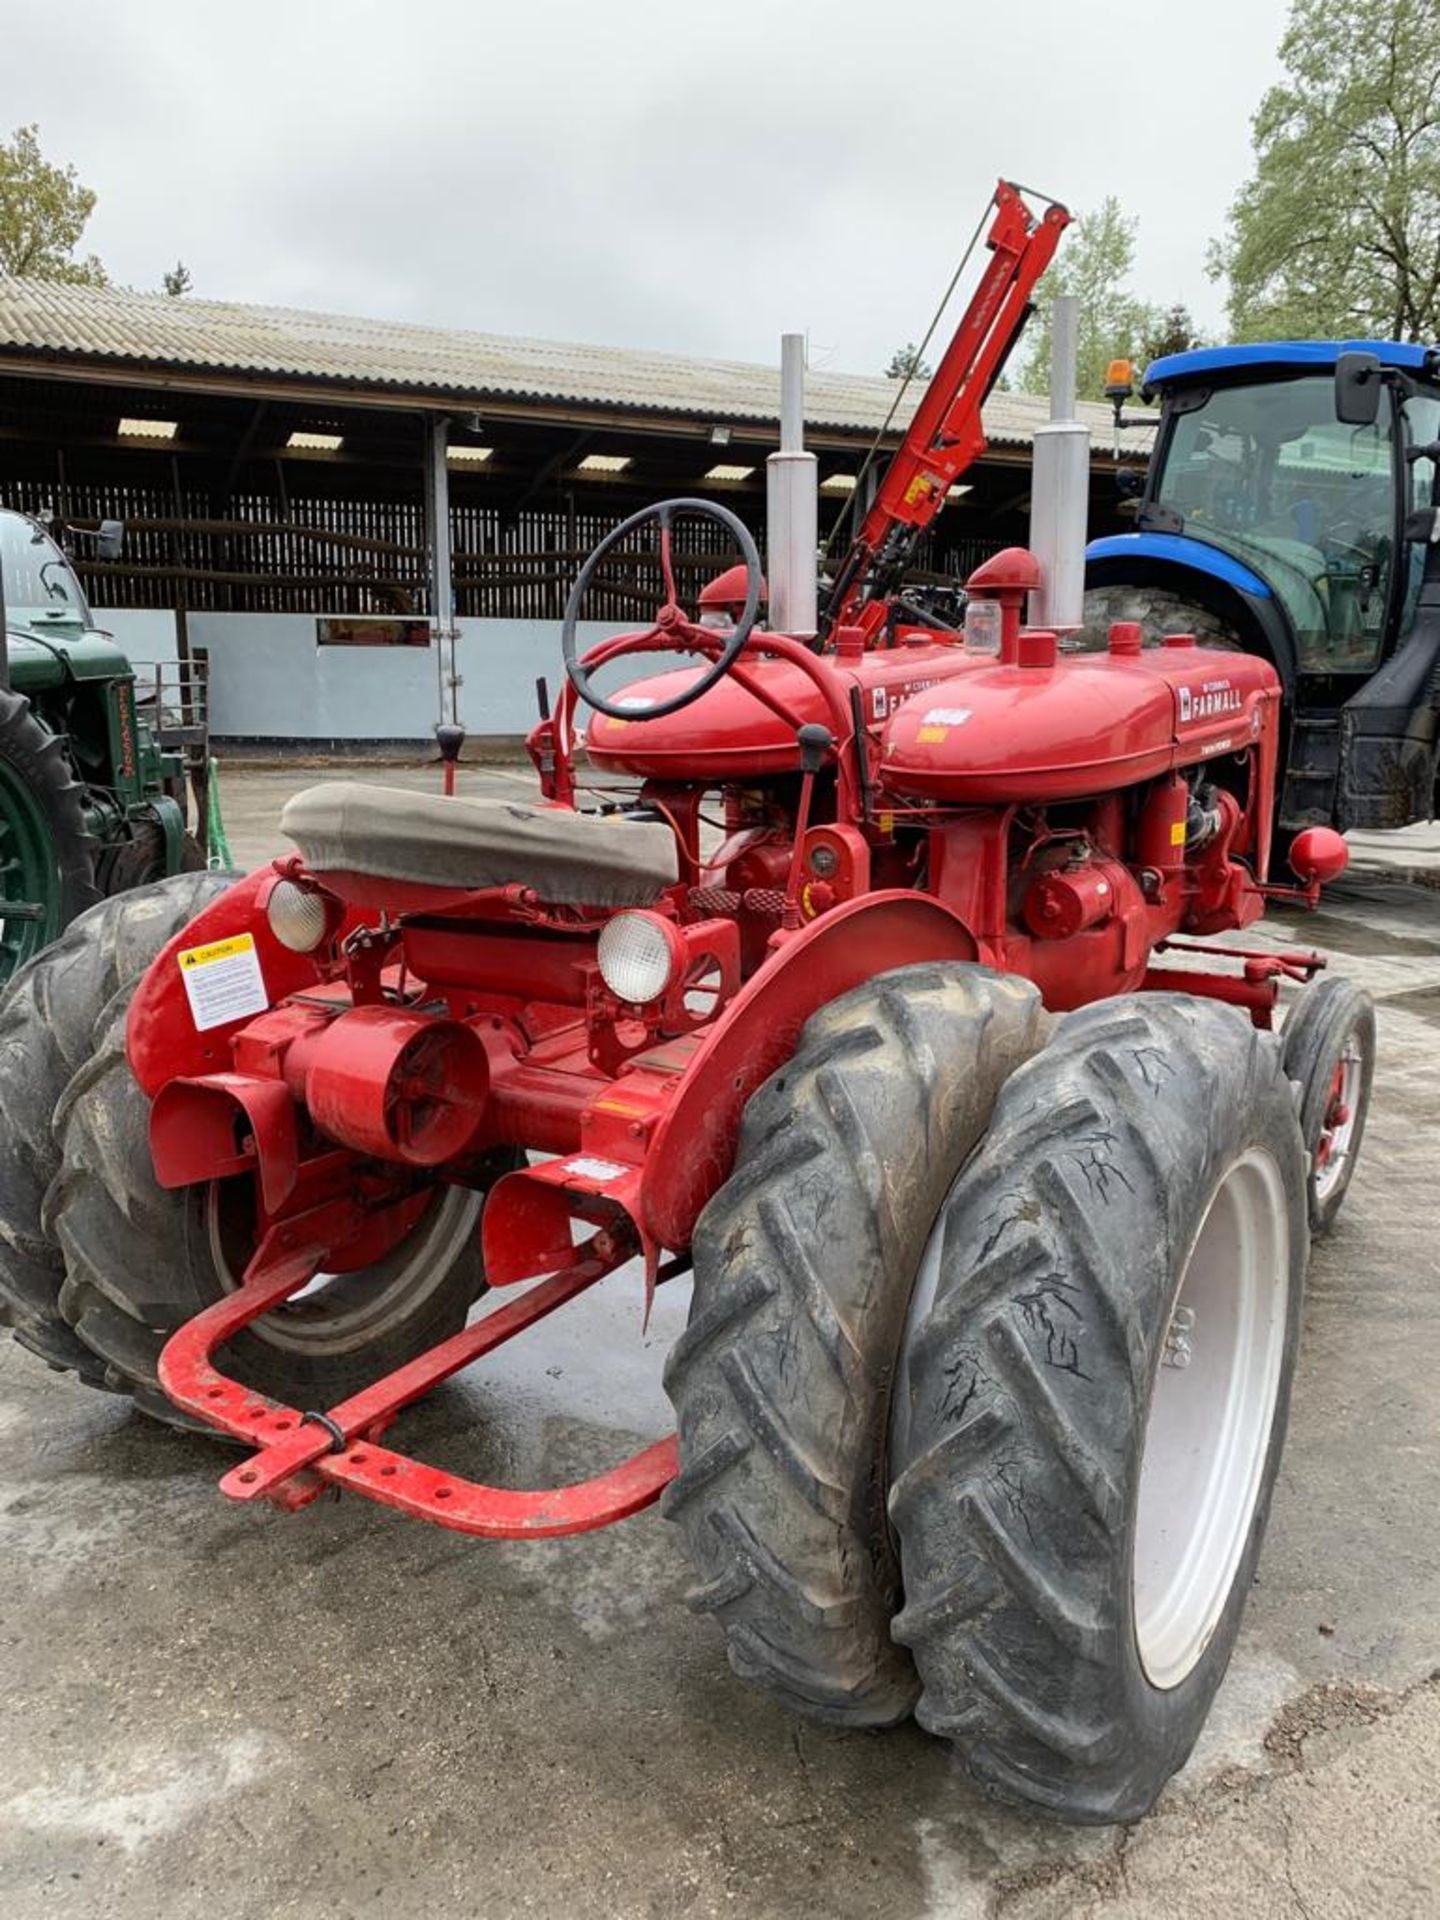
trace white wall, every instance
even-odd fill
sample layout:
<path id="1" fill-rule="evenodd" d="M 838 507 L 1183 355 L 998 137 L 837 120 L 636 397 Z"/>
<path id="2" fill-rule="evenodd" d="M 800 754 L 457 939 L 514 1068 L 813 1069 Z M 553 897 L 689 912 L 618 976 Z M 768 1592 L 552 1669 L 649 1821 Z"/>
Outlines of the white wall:
<path id="1" fill-rule="evenodd" d="M 319 646 L 314 615 L 191 612 L 187 618 L 191 645 L 210 653 L 211 730 L 218 739 L 325 741 L 421 740 L 430 737 L 439 713 L 437 648 Z M 535 678 L 546 675 L 553 702 L 563 681 L 559 621 L 463 619 L 457 649 L 461 718 L 471 734 L 524 736 L 537 718 Z M 97 619 L 137 660 L 175 657 L 174 614 L 124 610 L 97 610 Z M 675 663 L 666 656 L 648 656 L 609 670 L 604 677 L 605 690 Z M 580 626 L 581 648 L 623 628 L 591 621 Z"/>

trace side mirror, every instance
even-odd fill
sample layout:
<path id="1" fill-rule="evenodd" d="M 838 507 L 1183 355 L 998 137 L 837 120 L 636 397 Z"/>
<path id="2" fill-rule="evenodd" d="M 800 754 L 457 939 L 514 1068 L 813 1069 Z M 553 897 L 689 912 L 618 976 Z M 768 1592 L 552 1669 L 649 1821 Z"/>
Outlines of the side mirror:
<path id="1" fill-rule="evenodd" d="M 96 554 L 99 559 L 107 561 L 116 559 L 120 556 L 124 543 L 124 521 L 112 519 L 105 519 L 100 522 L 96 537 Z"/>
<path id="2" fill-rule="evenodd" d="M 1358 427 L 1373 425 L 1378 418 L 1382 385 L 1381 363 L 1376 355 L 1361 351 L 1348 351 L 1338 357 L 1335 372 L 1335 410 L 1337 419 L 1342 423 Z"/>
<path id="3" fill-rule="evenodd" d="M 1119 468 L 1115 474 L 1115 485 L 1117 494 L 1123 499 L 1128 500 L 1138 499 L 1145 491 L 1147 476 L 1143 469 L 1131 468 Z"/>

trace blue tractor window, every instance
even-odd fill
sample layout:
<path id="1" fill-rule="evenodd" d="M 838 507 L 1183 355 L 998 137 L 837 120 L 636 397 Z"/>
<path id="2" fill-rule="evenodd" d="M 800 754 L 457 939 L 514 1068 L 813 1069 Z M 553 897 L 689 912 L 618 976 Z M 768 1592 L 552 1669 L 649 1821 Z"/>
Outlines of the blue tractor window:
<path id="1" fill-rule="evenodd" d="M 1327 375 L 1215 389 L 1197 410 L 1176 415 L 1156 484 L 1155 499 L 1181 516 L 1185 533 L 1241 558 L 1268 582 L 1289 616 L 1305 672 L 1351 672 L 1371 669 L 1379 660 L 1394 551 L 1394 474 L 1391 424 L 1387 410 L 1374 427 L 1353 428 L 1335 419 L 1333 380 Z"/>

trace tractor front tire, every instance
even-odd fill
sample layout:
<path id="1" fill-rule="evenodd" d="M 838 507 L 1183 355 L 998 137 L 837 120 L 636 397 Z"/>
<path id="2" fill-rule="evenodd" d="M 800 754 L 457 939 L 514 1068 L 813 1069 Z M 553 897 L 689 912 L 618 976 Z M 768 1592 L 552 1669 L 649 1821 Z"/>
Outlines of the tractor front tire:
<path id="1" fill-rule="evenodd" d="M 230 876 L 191 873 L 89 908 L 12 980 L 0 998 L 0 1210 L 0 1318 L 8 1320 L 18 1341 L 58 1368 L 71 1368 L 93 1384 L 104 1385 L 104 1366 L 69 1330 L 58 1309 L 65 1266 L 58 1246 L 41 1225 L 43 1196 L 61 1167 L 54 1127 L 55 1108 L 75 1072 L 90 1058 L 114 995 L 133 986 L 165 944 L 233 881 Z"/>
<path id="2" fill-rule="evenodd" d="M 1376 1028 L 1374 1004 L 1368 994 L 1340 975 L 1317 980 L 1302 991 L 1283 1024 L 1281 1043 L 1285 1072 L 1300 1088 L 1300 1125 L 1311 1164 L 1307 1186 L 1311 1231 L 1318 1236 L 1329 1230 L 1344 1203 L 1363 1139 L 1375 1068 Z"/>
<path id="3" fill-rule="evenodd" d="M 988 1791 L 1077 1823 L 1133 1822 L 1190 1752 L 1227 1665 L 1258 1559 L 1284 1437 L 1308 1247 L 1304 1149 L 1278 1046 L 1228 1008 L 1180 996 L 1149 994 L 1099 1003 L 1064 1019 L 1052 1042 L 1004 1086 L 987 1137 L 945 1198 L 917 1285 L 894 1414 L 891 1513 L 900 1541 L 906 1602 L 894 1632 L 912 1650 L 924 1686 L 916 1716 L 929 1731 L 951 1737 L 971 1775 Z"/>
<path id="4" fill-rule="evenodd" d="M 678 1417 L 681 1470 L 664 1497 L 663 1512 L 680 1527 L 695 1580 L 688 1604 L 722 1624 L 733 1670 L 793 1710 L 834 1725 L 889 1725 L 909 1715 L 918 1687 L 911 1659 L 889 1636 L 900 1580 L 885 1511 L 889 1395 L 916 1268 L 943 1193 L 985 1129 L 999 1086 L 1043 1041 L 1048 1023 L 1032 984 L 967 964 L 947 963 L 895 969 L 843 995 L 808 1020 L 792 1057 L 748 1101 L 732 1173 L 702 1214 L 693 1237 L 694 1291 L 688 1326 L 671 1353 L 664 1378 Z"/>

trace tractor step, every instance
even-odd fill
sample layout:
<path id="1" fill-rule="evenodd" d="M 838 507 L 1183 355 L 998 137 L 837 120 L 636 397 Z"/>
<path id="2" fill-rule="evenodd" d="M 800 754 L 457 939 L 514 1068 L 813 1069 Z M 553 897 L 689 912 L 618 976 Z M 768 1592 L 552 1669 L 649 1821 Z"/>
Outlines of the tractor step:
<path id="1" fill-rule="evenodd" d="M 621 1239 L 601 1231 L 577 1252 L 577 1261 L 331 1409 L 306 1411 L 282 1405 L 219 1373 L 212 1356 L 239 1332 L 304 1287 L 320 1269 L 336 1230 L 349 1224 L 349 1202 L 330 1202 L 266 1235 L 239 1288 L 200 1313 L 171 1337 L 160 1357 L 160 1380 L 171 1400 L 216 1428 L 259 1449 L 223 1476 L 220 1490 L 236 1501 L 263 1499 L 295 1511 L 331 1487 L 347 1489 L 453 1530 L 489 1538 L 541 1538 L 588 1531 L 627 1517 L 655 1501 L 677 1471 L 677 1438 L 669 1435 L 594 1478 L 565 1486 L 528 1490 L 496 1488 L 435 1468 L 379 1445 L 379 1437 L 403 1408 L 598 1282 L 627 1259 L 633 1249 Z"/>

